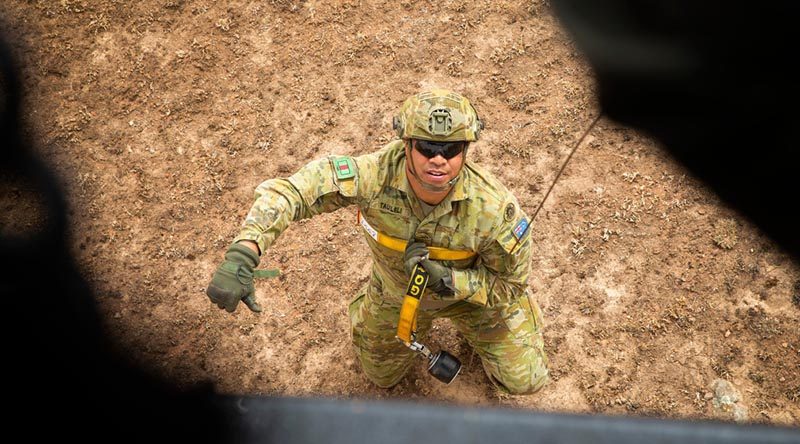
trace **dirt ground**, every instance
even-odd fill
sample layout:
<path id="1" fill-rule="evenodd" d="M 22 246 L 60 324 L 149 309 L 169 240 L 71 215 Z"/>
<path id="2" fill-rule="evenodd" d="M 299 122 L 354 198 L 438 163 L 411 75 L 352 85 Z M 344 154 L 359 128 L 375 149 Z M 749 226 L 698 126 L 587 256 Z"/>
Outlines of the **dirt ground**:
<path id="1" fill-rule="evenodd" d="M 460 377 L 448 387 L 427 376 L 422 361 L 396 388 L 374 388 L 362 373 L 350 345 L 346 305 L 369 274 L 368 252 L 352 207 L 292 225 L 264 257 L 262 267 L 280 267 L 282 277 L 257 283 L 257 294 L 266 311 L 258 316 L 240 307 L 233 316 L 212 306 L 203 291 L 252 203 L 253 189 L 264 179 L 289 175 L 308 161 L 331 153 L 357 155 L 374 151 L 392 138 L 391 115 L 408 95 L 433 86 L 453 88 L 470 98 L 488 125 L 469 155 L 494 173 L 516 194 L 528 215 L 536 209 L 572 147 L 599 113 L 590 69 L 544 1 L 229 1 L 144 0 L 139 2 L 12 0 L 3 3 L 5 27 L 25 68 L 26 116 L 38 149 L 63 180 L 70 202 L 71 246 L 94 289 L 109 332 L 131 359 L 184 387 L 211 380 L 221 392 L 241 394 L 411 399 L 448 404 L 515 407 L 540 411 L 585 412 L 677 418 L 709 418 L 800 425 L 800 269 L 780 248 L 693 178 L 648 137 L 602 117 L 576 153 L 532 226 L 534 248 L 530 286 L 544 311 L 552 381 L 536 396 L 508 397 L 494 392 L 475 356 L 446 320 L 439 321 L 428 345 L 455 353 L 466 365 Z M 31 211 L 23 189 L 14 188 L 6 213 Z M 2 230 L 35 229 L 35 224 L 5 217 Z"/>

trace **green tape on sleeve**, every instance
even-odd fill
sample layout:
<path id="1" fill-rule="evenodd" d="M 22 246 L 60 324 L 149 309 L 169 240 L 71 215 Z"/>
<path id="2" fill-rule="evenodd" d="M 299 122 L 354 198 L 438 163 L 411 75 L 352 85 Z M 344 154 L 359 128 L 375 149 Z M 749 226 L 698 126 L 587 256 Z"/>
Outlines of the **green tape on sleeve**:
<path id="1" fill-rule="evenodd" d="M 254 277 L 258 279 L 268 278 L 272 278 L 276 277 L 280 275 L 280 271 L 277 269 L 258 269 L 254 271 Z"/>
<path id="2" fill-rule="evenodd" d="M 355 177 L 356 172 L 355 167 L 353 160 L 349 157 L 340 157 L 333 160 L 333 165 L 337 179 L 342 180 L 349 179 Z"/>

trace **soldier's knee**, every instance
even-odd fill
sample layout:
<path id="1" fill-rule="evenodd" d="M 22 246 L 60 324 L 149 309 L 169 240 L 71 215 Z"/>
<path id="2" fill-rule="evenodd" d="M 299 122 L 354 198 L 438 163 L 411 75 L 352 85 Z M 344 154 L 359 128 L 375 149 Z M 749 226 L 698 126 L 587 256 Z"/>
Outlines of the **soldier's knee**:
<path id="1" fill-rule="evenodd" d="M 549 379 L 547 367 L 543 364 L 530 367 L 527 371 L 508 373 L 501 373 L 500 378 L 493 374 L 492 381 L 503 391 L 512 395 L 527 395 L 535 393 L 541 389 L 546 384 Z"/>
<path id="2" fill-rule="evenodd" d="M 410 367 L 411 359 L 403 353 L 396 353 L 381 351 L 375 352 L 371 352 L 356 348 L 356 352 L 360 362 L 362 370 L 369 380 L 380 388 L 390 388 L 400 382 L 407 372 Z"/>
<path id="3" fill-rule="evenodd" d="M 528 377 L 523 380 L 519 381 L 519 385 L 514 386 L 511 390 L 511 393 L 517 395 L 526 395 L 536 393 L 546 384 L 549 379 L 547 368 L 541 368 L 531 373 Z"/>
<path id="4" fill-rule="evenodd" d="M 372 383 L 381 388 L 388 389 L 394 386 L 400 382 L 404 376 L 404 374 L 396 375 L 392 375 L 370 374 L 365 371 L 366 376 Z"/>
<path id="5" fill-rule="evenodd" d="M 383 363 L 373 360 L 361 355 L 360 359 L 363 372 L 372 383 L 381 388 L 390 388 L 400 382 L 407 372 L 408 366 L 401 363 Z"/>

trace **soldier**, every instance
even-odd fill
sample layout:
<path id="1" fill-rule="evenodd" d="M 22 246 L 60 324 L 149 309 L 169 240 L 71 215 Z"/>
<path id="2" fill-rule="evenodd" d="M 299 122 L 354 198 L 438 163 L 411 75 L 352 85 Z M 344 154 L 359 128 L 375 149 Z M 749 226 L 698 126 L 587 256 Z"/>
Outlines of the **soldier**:
<path id="1" fill-rule="evenodd" d="M 253 275 L 260 257 L 291 222 L 354 204 L 374 260 L 370 280 L 349 304 L 353 346 L 368 378 L 380 387 L 388 388 L 398 383 L 413 363 L 414 352 L 396 338 L 400 309 L 411 272 L 418 263 L 429 273 L 429 284 L 422 297 L 416 315 L 416 338 L 424 338 L 434 318 L 448 317 L 480 357 L 487 375 L 500 390 L 514 395 L 537 392 L 547 380 L 547 359 L 543 349 L 541 312 L 528 291 L 530 248 L 527 217 L 513 195 L 492 175 L 466 159 L 469 143 L 477 140 L 483 126 L 473 106 L 462 95 L 439 89 L 408 97 L 392 124 L 400 140 L 391 141 L 379 151 L 358 157 L 331 156 L 309 163 L 287 179 L 271 179 L 260 184 L 255 191 L 255 201 L 240 231 L 214 275 L 206 293 L 212 302 L 232 313 L 241 299 L 252 311 L 262 311 L 254 297 Z"/>

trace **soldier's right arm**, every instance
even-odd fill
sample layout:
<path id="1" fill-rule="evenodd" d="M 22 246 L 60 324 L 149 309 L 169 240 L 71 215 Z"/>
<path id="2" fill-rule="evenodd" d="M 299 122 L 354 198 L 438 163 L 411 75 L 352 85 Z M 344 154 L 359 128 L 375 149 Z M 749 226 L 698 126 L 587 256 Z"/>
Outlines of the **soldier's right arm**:
<path id="1" fill-rule="evenodd" d="M 263 182 L 255 189 L 255 200 L 244 222 L 243 227 L 234 241 L 249 240 L 256 242 L 262 255 L 292 221 L 308 218 L 314 215 L 331 211 L 354 204 L 361 204 L 367 201 L 380 189 L 381 183 L 379 163 L 382 151 L 354 158 L 343 156 L 332 156 L 312 161 L 287 179 L 271 179 Z"/>

